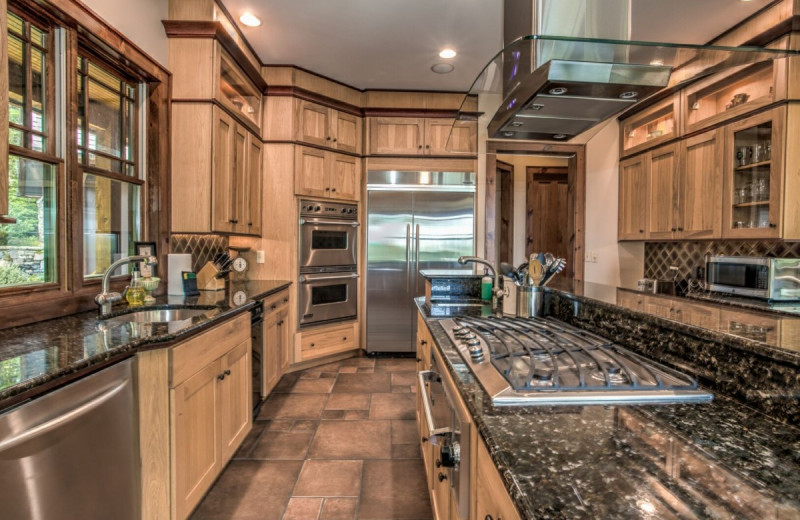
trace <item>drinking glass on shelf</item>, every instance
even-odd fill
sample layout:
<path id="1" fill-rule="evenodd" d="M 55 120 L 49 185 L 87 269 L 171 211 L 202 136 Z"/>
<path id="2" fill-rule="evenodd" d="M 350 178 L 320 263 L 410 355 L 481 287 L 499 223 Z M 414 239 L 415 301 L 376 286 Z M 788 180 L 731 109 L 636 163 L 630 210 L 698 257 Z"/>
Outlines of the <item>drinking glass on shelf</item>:
<path id="1" fill-rule="evenodd" d="M 750 155 L 751 163 L 758 163 L 764 160 L 763 158 L 764 144 L 755 144 L 751 146 L 751 150 Z"/>
<path id="2" fill-rule="evenodd" d="M 737 148 L 736 157 L 736 162 L 737 166 L 746 166 L 749 162 L 750 149 L 746 146 L 741 146 Z"/>
<path id="3" fill-rule="evenodd" d="M 762 160 L 765 161 L 771 160 L 771 140 L 767 140 L 766 142 L 765 140 L 764 147 L 763 156 Z"/>
<path id="4" fill-rule="evenodd" d="M 770 189 L 768 181 L 765 179 L 759 179 L 753 186 L 753 200 L 759 202 L 764 201 L 768 201 L 770 198 Z"/>

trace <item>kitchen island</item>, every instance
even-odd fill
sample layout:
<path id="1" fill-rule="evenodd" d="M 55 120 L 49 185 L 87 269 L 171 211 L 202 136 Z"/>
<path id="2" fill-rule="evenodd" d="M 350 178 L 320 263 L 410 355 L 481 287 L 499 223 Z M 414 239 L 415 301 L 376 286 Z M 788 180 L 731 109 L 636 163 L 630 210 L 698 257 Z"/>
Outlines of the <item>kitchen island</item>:
<path id="1" fill-rule="evenodd" d="M 444 365 L 479 434 L 477 442 L 484 444 L 520 517 L 531 519 L 735 518 L 739 519 L 800 518 L 800 432 L 796 424 L 798 356 L 795 351 L 757 340 L 740 337 L 616 305 L 617 288 L 586 285 L 581 295 L 549 288 L 545 312 L 563 321 L 612 339 L 631 350 L 695 376 L 702 387 L 714 393 L 714 401 L 703 404 L 546 406 L 495 406 L 439 322 L 441 312 L 418 298 L 417 305 L 432 339 L 431 349 L 444 360 Z"/>

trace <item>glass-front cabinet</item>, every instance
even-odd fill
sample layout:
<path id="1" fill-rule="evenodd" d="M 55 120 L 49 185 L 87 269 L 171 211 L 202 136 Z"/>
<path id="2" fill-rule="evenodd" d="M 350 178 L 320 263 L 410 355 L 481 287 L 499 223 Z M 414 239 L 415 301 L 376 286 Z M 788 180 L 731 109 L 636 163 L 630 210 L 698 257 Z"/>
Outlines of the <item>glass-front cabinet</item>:
<path id="1" fill-rule="evenodd" d="M 680 95 L 675 95 L 650 107 L 622 122 L 621 156 L 627 156 L 642 150 L 648 149 L 674 138 L 678 135 L 679 126 L 678 121 Z"/>
<path id="2" fill-rule="evenodd" d="M 723 212 L 723 238 L 771 238 L 781 236 L 780 219 L 782 188 L 781 184 L 783 127 L 785 119 L 785 107 L 780 107 L 731 124 L 726 127 L 726 176 Z"/>
<path id="3" fill-rule="evenodd" d="M 226 52 L 219 48 L 220 62 L 218 81 L 218 97 L 223 104 L 234 113 L 252 122 L 256 129 L 260 128 L 262 95 L 253 84 L 243 74 L 233 60 Z"/>

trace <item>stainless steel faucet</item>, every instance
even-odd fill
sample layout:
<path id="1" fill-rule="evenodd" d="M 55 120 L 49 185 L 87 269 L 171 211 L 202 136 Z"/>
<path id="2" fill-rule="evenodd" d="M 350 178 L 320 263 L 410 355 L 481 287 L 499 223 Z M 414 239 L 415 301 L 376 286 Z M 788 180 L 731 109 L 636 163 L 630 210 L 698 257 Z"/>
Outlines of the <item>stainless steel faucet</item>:
<path id="1" fill-rule="evenodd" d="M 109 292 L 109 281 L 112 274 L 117 268 L 126 263 L 143 261 L 150 265 L 157 265 L 157 258 L 153 256 L 129 256 L 118 260 L 112 263 L 104 272 L 102 282 L 102 292 L 95 297 L 95 302 L 100 308 L 100 313 L 101 317 L 111 312 L 113 303 L 122 300 L 122 294 L 115 292 Z"/>
<path id="2" fill-rule="evenodd" d="M 478 263 L 487 266 L 492 272 L 494 279 L 492 294 L 493 296 L 493 308 L 498 308 L 501 304 L 504 294 L 501 284 L 502 279 L 500 273 L 490 261 L 481 258 L 472 256 L 462 256 L 458 258 L 458 263 L 463 265 L 469 263 Z"/>

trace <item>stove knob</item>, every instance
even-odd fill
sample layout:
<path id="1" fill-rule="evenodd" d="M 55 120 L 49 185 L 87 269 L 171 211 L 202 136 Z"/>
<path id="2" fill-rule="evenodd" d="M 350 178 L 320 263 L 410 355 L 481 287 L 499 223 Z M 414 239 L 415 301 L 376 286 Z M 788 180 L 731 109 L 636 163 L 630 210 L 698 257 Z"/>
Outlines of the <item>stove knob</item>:
<path id="1" fill-rule="evenodd" d="M 320 206 L 316 206 L 314 209 L 314 211 L 321 211 L 321 207 Z"/>
<path id="2" fill-rule="evenodd" d="M 345 208 L 342 208 L 341 211 L 341 213 L 345 214 L 349 211 Z"/>
<path id="3" fill-rule="evenodd" d="M 308 205 L 306 208 L 307 211 L 313 211 L 314 209 L 314 205 Z"/>
<path id="4" fill-rule="evenodd" d="M 442 466 L 447 467 L 454 467 L 460 463 L 460 446 L 458 442 L 453 441 L 452 444 L 446 444 L 441 447 L 440 455 Z"/>
<path id="5" fill-rule="evenodd" d="M 356 210 L 352 208 L 348 210 L 348 213 L 351 214 L 355 214 L 356 212 Z"/>

